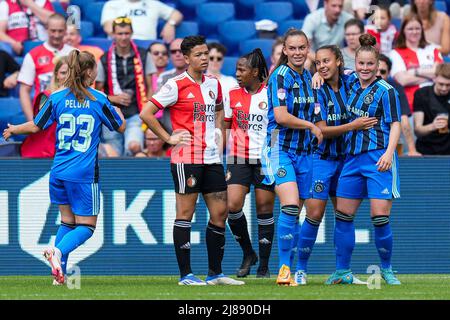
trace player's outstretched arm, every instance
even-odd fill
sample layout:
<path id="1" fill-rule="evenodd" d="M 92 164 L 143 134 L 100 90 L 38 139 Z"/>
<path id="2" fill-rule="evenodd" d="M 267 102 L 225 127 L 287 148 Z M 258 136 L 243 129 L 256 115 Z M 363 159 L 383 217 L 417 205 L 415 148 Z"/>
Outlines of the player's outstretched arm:
<path id="1" fill-rule="evenodd" d="M 327 126 L 326 121 L 320 121 L 315 124 L 321 129 L 323 134 L 324 138 L 330 138 L 339 136 L 347 132 L 354 130 L 367 130 L 371 128 L 378 123 L 378 119 L 375 117 L 360 117 L 349 123 L 343 125 L 335 126 Z"/>
<path id="2" fill-rule="evenodd" d="M 41 130 L 38 126 L 35 125 L 34 121 L 28 121 L 28 122 L 18 125 L 13 125 L 8 123 L 8 128 L 4 129 L 3 136 L 5 140 L 8 140 L 12 135 L 16 135 L 27 134 L 35 133 Z"/>

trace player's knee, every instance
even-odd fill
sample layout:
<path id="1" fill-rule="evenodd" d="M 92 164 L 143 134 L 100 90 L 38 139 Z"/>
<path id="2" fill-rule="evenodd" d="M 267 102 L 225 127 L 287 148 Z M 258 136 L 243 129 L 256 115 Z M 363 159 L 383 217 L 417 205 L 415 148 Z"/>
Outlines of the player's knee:
<path id="1" fill-rule="evenodd" d="M 128 149 L 130 153 L 135 154 L 141 151 L 141 147 L 139 143 L 140 142 L 132 141 L 128 144 Z"/>
<path id="2" fill-rule="evenodd" d="M 268 213 L 273 212 L 273 206 L 272 202 L 268 202 L 266 203 L 257 204 L 256 206 L 256 210 L 258 215 L 260 214 L 264 214 Z"/>
<path id="3" fill-rule="evenodd" d="M 314 208 L 310 209 L 308 207 L 307 213 L 307 217 L 312 220 L 319 221 L 319 224 L 322 219 L 324 214 L 324 213 L 322 210 Z"/>
<path id="4" fill-rule="evenodd" d="M 230 212 L 238 212 L 242 210 L 243 204 L 244 203 L 242 203 L 236 199 L 228 198 L 228 202 L 227 204 L 229 213 Z"/>

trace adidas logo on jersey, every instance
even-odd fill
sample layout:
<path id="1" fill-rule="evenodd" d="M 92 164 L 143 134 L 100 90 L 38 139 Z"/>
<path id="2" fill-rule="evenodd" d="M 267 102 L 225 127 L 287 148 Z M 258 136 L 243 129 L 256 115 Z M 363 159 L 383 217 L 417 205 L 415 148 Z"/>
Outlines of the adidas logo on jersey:
<path id="1" fill-rule="evenodd" d="M 270 242 L 267 238 L 264 238 L 258 241 L 260 242 L 258 243 L 263 244 L 271 244 L 271 240 Z"/>
<path id="2" fill-rule="evenodd" d="M 332 101 L 329 101 L 328 103 L 328 107 L 333 106 L 334 105 Z"/>
<path id="3" fill-rule="evenodd" d="M 191 246 L 190 242 L 188 242 L 186 243 L 181 246 L 180 245 L 180 249 L 185 249 L 187 250 L 191 248 Z"/>
<path id="4" fill-rule="evenodd" d="M 191 91 L 187 96 L 188 99 L 192 99 L 196 97 L 192 94 L 192 93 Z"/>
<path id="5" fill-rule="evenodd" d="M 242 107 L 242 106 L 241 102 L 237 102 L 239 103 L 236 103 L 235 107 L 238 108 L 238 107 Z"/>
<path id="6" fill-rule="evenodd" d="M 294 89 L 299 88 L 299 86 L 297 82 L 295 82 L 293 86 Z"/>
<path id="7" fill-rule="evenodd" d="M 389 194 L 390 193 L 388 189 L 386 188 L 380 193 L 383 194 Z"/>

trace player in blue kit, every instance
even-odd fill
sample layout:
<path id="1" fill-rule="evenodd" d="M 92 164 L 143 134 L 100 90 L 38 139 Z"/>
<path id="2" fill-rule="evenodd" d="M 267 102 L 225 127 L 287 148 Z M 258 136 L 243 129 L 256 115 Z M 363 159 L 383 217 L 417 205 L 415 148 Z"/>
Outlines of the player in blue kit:
<path id="1" fill-rule="evenodd" d="M 279 198 L 281 206 L 277 229 L 279 256 L 279 272 L 276 282 L 280 285 L 291 285 L 290 259 L 291 252 L 299 214 L 305 199 L 310 198 L 311 172 L 311 133 L 317 138 L 318 143 L 322 143 L 322 134 L 319 128 L 312 123 L 312 118 L 314 107 L 314 99 L 311 84 L 311 74 L 304 67 L 309 49 L 308 37 L 301 31 L 293 28 L 288 30 L 284 36 L 282 53 L 275 69 L 268 80 L 268 123 L 266 144 L 263 159 L 267 185 L 275 182 L 276 186 L 275 190 Z"/>
<path id="2" fill-rule="evenodd" d="M 96 78 L 97 72 L 97 65 L 94 57 L 91 53 L 72 50 L 68 57 L 68 76 L 64 84 L 64 88 L 51 94 L 33 121 L 18 125 L 9 125 L 2 134 L 6 140 L 12 135 L 34 133 L 49 127 L 53 122 L 57 122 L 56 135 L 56 153 L 50 175 L 50 194 L 51 202 L 58 204 L 61 215 L 61 223 L 56 236 L 55 247 L 44 250 L 44 255 L 51 265 L 54 284 L 63 284 L 65 280 L 65 265 L 70 253 L 89 239 L 95 230 L 98 214 L 100 210 L 100 198 L 98 158 L 98 146 L 100 142 L 101 127 L 104 123 L 109 129 L 121 132 L 125 131 L 125 121 L 120 110 L 112 106 L 104 94 L 90 87 Z"/>
<path id="3" fill-rule="evenodd" d="M 393 239 L 389 219 L 393 198 L 400 198 L 399 187 L 398 164 L 396 149 L 401 130 L 400 121 L 400 106 L 397 91 L 386 82 L 376 76 L 378 67 L 379 51 L 375 48 L 376 42 L 374 37 L 364 33 L 359 39 L 361 45 L 356 52 L 356 70 L 359 80 L 353 84 L 347 104 L 347 108 L 352 120 L 364 117 L 377 117 L 378 123 L 368 130 L 356 130 L 349 132 L 346 152 L 347 156 L 338 183 L 336 192 L 337 200 L 337 208 L 335 212 L 335 230 L 336 270 L 325 283 L 329 284 L 352 283 L 354 278 L 350 268 L 351 255 L 355 244 L 354 216 L 364 198 L 370 198 L 371 218 L 374 226 L 375 242 L 381 261 L 381 275 L 386 282 L 391 285 L 397 285 L 401 283 L 392 272 L 391 262 Z"/>
<path id="4" fill-rule="evenodd" d="M 323 142 L 314 148 L 312 158 L 312 197 L 306 201 L 307 211 L 306 217 L 301 229 L 298 244 L 298 256 L 297 269 L 294 279 L 298 285 L 305 285 L 307 281 L 307 263 L 312 251 L 325 210 L 328 198 L 330 197 L 336 209 L 336 188 L 338 179 L 342 169 L 345 153 L 346 133 L 353 130 L 365 130 L 374 126 L 377 122 L 377 117 L 364 117 L 358 118 L 351 122 L 349 120 L 350 116 L 346 109 L 347 95 L 349 88 L 346 82 L 357 81 L 356 76 L 344 74 L 344 60 L 340 49 L 335 45 L 327 45 L 316 50 L 315 63 L 318 73 L 325 82 L 319 90 L 314 90 L 315 97 L 314 122 L 322 131 L 324 138 Z"/>

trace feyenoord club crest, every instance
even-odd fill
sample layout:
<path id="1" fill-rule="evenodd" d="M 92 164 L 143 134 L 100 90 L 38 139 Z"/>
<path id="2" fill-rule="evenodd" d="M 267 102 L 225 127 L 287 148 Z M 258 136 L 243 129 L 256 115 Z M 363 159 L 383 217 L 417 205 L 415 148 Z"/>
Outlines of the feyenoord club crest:
<path id="1" fill-rule="evenodd" d="M 211 99 L 215 99 L 215 95 L 213 91 L 210 90 L 209 93 L 209 97 L 210 95 Z"/>
<path id="2" fill-rule="evenodd" d="M 229 181 L 231 179 L 232 173 L 228 170 L 226 173 L 225 179 L 227 180 L 225 181 Z"/>
<path id="3" fill-rule="evenodd" d="M 50 61 L 50 57 L 48 56 L 42 56 L 38 58 L 38 65 L 44 65 L 49 63 Z"/>
<path id="4" fill-rule="evenodd" d="M 278 99 L 283 100 L 286 98 L 286 93 L 285 89 L 281 88 L 277 90 L 277 95 Z"/>
<path id="5" fill-rule="evenodd" d="M 364 103 L 368 105 L 372 103 L 374 98 L 373 99 L 373 95 L 371 93 L 367 94 L 364 98 Z"/>
<path id="6" fill-rule="evenodd" d="M 267 109 L 267 103 L 265 101 L 261 101 L 263 102 L 260 102 L 258 106 L 259 108 L 259 109 L 263 110 Z"/>
<path id="7" fill-rule="evenodd" d="M 317 114 L 321 114 L 320 113 L 321 108 L 319 103 L 315 103 L 314 106 L 314 114 L 319 115 Z"/>
<path id="8" fill-rule="evenodd" d="M 193 187 L 197 184 L 197 180 L 192 174 L 187 180 L 187 185 L 192 188 Z"/>
<path id="9" fill-rule="evenodd" d="M 282 168 L 282 167 L 278 169 L 277 174 L 278 177 L 282 178 L 286 176 L 287 172 L 284 168 Z"/>
<path id="10" fill-rule="evenodd" d="M 324 186 L 323 181 L 317 180 L 316 182 L 315 180 L 314 187 L 314 191 L 318 193 L 319 193 L 323 192 L 324 188 Z"/>

